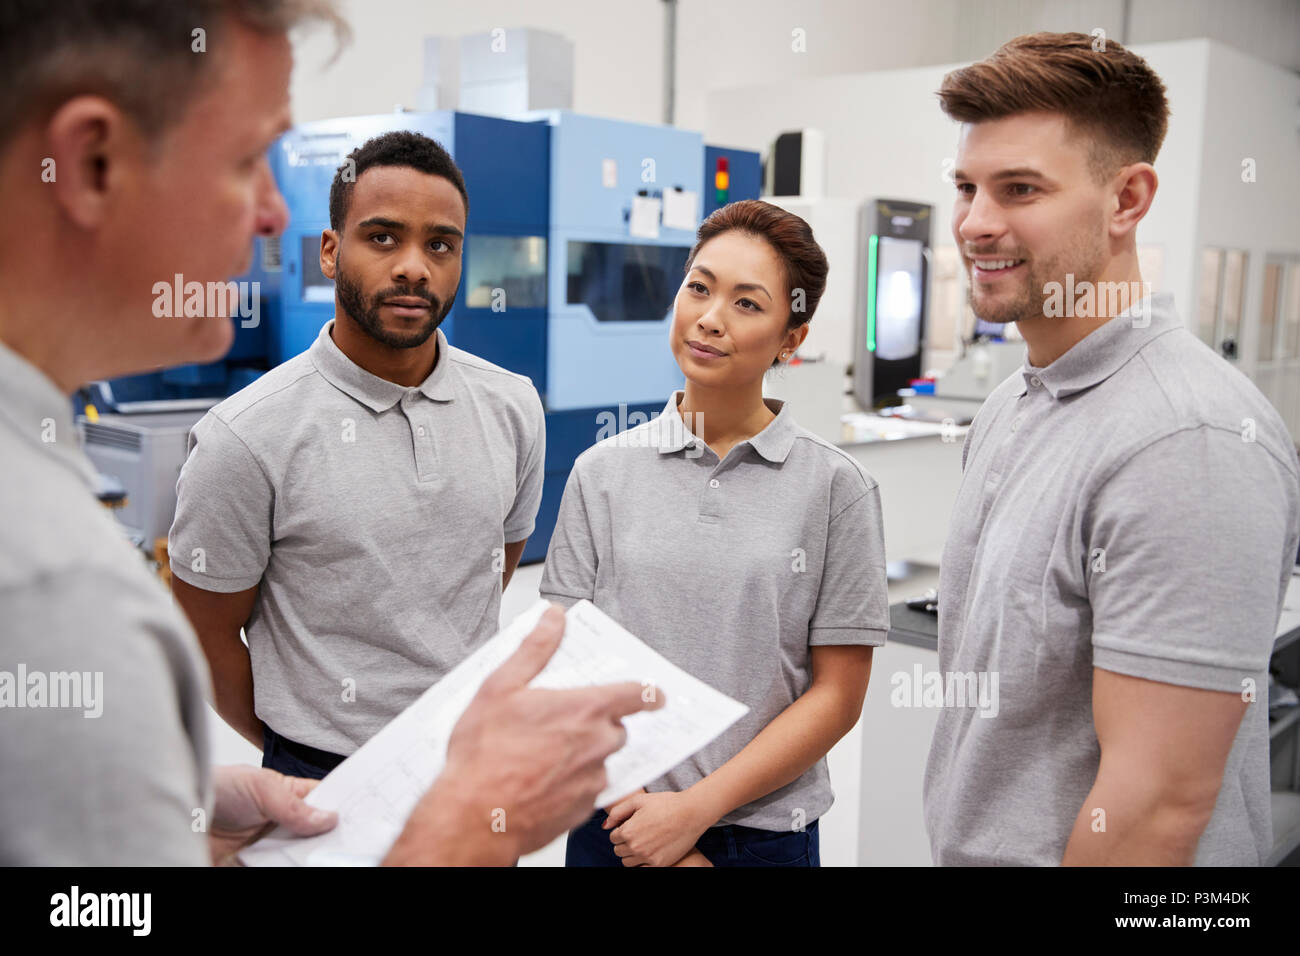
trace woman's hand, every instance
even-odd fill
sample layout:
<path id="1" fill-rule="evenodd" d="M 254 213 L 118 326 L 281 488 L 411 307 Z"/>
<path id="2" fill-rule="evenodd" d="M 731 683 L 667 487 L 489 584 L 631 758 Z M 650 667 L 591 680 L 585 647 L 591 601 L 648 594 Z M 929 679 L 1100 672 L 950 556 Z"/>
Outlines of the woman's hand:
<path id="1" fill-rule="evenodd" d="M 622 860 L 624 866 L 670 866 L 681 860 L 694 849 L 696 842 L 713 821 L 707 818 L 694 798 L 686 792 L 670 792 L 648 793 L 634 793 L 611 807 L 603 827 L 608 830 L 616 853 Z"/>

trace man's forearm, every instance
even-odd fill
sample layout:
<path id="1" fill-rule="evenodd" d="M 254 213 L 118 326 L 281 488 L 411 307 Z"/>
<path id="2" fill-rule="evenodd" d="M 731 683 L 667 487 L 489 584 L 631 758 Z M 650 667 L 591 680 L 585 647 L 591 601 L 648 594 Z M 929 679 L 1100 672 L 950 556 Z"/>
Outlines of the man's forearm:
<path id="1" fill-rule="evenodd" d="M 209 659 L 214 690 L 214 706 L 220 716 L 243 737 L 260 749 L 263 745 L 263 724 L 255 713 L 251 661 L 247 649 L 240 641 L 239 651 L 231 650 L 223 653 L 220 660 Z"/>
<path id="2" fill-rule="evenodd" d="M 217 707 L 218 714 L 242 737 L 261 750 L 265 744 L 264 731 L 265 725 L 255 714 L 250 702 L 249 707 L 237 706 Z"/>
<path id="3" fill-rule="evenodd" d="M 259 749 L 263 746 L 263 725 L 254 712 L 253 678 L 249 651 L 241 636 L 242 627 L 250 620 L 259 589 L 258 585 L 238 592 L 212 592 L 191 584 L 175 575 L 172 581 L 174 597 L 193 627 L 208 663 L 213 685 L 215 709 L 229 725 Z"/>

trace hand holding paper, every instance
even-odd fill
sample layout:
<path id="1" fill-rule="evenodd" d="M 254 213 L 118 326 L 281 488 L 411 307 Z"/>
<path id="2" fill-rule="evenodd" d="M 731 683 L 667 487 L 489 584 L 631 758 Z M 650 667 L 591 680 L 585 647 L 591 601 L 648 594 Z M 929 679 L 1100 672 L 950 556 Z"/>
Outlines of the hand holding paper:
<path id="1" fill-rule="evenodd" d="M 493 673 L 519 646 L 548 605 L 540 601 L 487 642 L 331 773 L 308 798 L 310 804 L 339 812 L 339 827 L 318 837 L 299 839 L 280 829 L 242 852 L 241 860 L 252 865 L 374 865 L 384 858 L 431 784 L 443 773 L 448 743 L 460 717 L 483 683 L 509 684 L 511 677 Z M 587 810 L 613 801 L 649 783 L 698 750 L 742 716 L 746 708 L 672 665 L 584 600 L 569 610 L 562 644 L 528 686 L 558 691 L 631 680 L 642 689 L 642 699 L 664 698 L 665 707 L 624 717 L 627 744 L 605 762 L 607 785 Z M 534 826 L 526 799 L 512 807 L 482 806 L 482 826 L 505 844 L 518 844 L 518 852 L 529 852 L 525 832 Z M 471 779 L 491 761 L 510 759 L 504 754 L 484 748 L 473 759 Z M 559 826 L 541 842 L 563 832 Z"/>

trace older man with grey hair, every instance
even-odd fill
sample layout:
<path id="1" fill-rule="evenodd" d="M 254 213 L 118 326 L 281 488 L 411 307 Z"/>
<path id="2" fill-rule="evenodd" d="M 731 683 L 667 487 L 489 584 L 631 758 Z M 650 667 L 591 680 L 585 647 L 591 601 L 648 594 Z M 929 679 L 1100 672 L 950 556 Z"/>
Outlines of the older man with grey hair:
<path id="1" fill-rule="evenodd" d="M 280 233 L 287 215 L 265 159 L 270 144 L 289 125 L 290 28 L 311 18 L 343 25 L 327 0 L 7 0 L 0 8 L 0 56 L 8 75 L 0 90 L 0 206 L 7 215 L 0 246 L 0 492 L 8 507 L 0 529 L 0 670 L 28 675 L 0 704 L 0 863 L 105 865 L 221 863 L 274 822 L 306 835 L 329 829 L 336 821 L 302 801 L 313 783 L 255 767 L 209 769 L 205 700 L 210 678 L 192 630 L 93 497 L 93 470 L 76 444 L 68 396 L 87 381 L 188 362 L 210 362 L 228 350 L 234 330 L 227 316 L 155 318 L 151 306 L 155 281 L 221 281 L 246 269 L 254 235 Z M 445 771 L 414 811 L 389 855 L 389 863 L 510 863 L 586 818 L 605 783 L 604 759 L 626 740 L 620 717 L 648 707 L 638 683 L 560 692 L 527 688 L 560 643 L 564 617 L 553 608 L 515 654 L 486 682 L 453 733 Z M 43 679 L 72 672 L 102 676 L 102 713 L 51 706 Z M 492 832 L 492 809 L 509 812 L 508 831 Z"/>

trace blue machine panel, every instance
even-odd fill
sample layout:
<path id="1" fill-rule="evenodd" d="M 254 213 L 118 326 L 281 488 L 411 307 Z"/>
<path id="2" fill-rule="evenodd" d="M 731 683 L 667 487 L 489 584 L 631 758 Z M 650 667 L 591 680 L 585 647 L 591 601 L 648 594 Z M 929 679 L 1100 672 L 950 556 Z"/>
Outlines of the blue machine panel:
<path id="1" fill-rule="evenodd" d="M 703 209 L 702 214 L 705 219 L 719 208 L 734 201 L 759 198 L 762 185 L 762 171 L 761 156 L 756 152 L 705 145 Z M 725 196 L 721 200 L 715 187 L 715 176 L 720 158 L 726 160 L 729 181 Z"/>
<path id="2" fill-rule="evenodd" d="M 550 326 L 548 332 L 548 407 L 555 411 L 662 402 L 683 380 L 668 344 L 672 300 L 682 280 L 682 268 L 695 230 L 660 228 L 657 238 L 630 233 L 630 215 L 635 196 L 660 197 L 667 188 L 701 191 L 703 142 L 699 132 L 589 117 L 559 110 L 551 115 Z"/>
<path id="3" fill-rule="evenodd" d="M 119 380 L 123 399 L 230 395 L 262 372 L 306 350 L 334 312 L 334 286 L 319 270 L 320 235 L 328 226 L 328 194 L 335 172 L 350 151 L 376 135 L 393 130 L 414 130 L 441 142 L 462 169 L 470 199 L 461 287 L 442 328 L 451 343 L 498 365 L 528 376 L 539 390 L 547 412 L 547 449 L 543 501 L 522 560 L 535 561 L 545 557 L 565 483 L 575 458 L 600 437 L 603 422 L 657 413 L 683 378 L 668 344 L 672 304 L 699 221 L 686 230 L 660 227 L 658 236 L 633 235 L 629 219 L 634 197 L 660 198 L 671 188 L 699 193 L 704 217 L 717 207 L 713 176 L 717 156 L 726 155 L 731 170 L 727 201 L 759 197 L 761 168 L 757 153 L 704 146 L 700 133 L 577 115 L 566 111 L 540 113 L 529 123 L 443 110 L 430 113 L 398 113 L 317 121 L 296 126 L 271 148 L 271 167 L 289 208 L 290 223 L 279 241 L 258 240 L 251 271 L 240 279 L 260 282 L 262 297 L 258 326 L 236 329 L 235 345 L 224 361 Z"/>
<path id="4" fill-rule="evenodd" d="M 547 393 L 547 259 L 550 166 L 549 129 L 544 122 L 517 122 L 459 112 L 455 114 L 454 157 L 463 174 L 470 200 L 461 287 L 453 308 L 456 324 L 448 336 L 453 344 L 495 364 L 528 376 L 545 400 Z"/>

